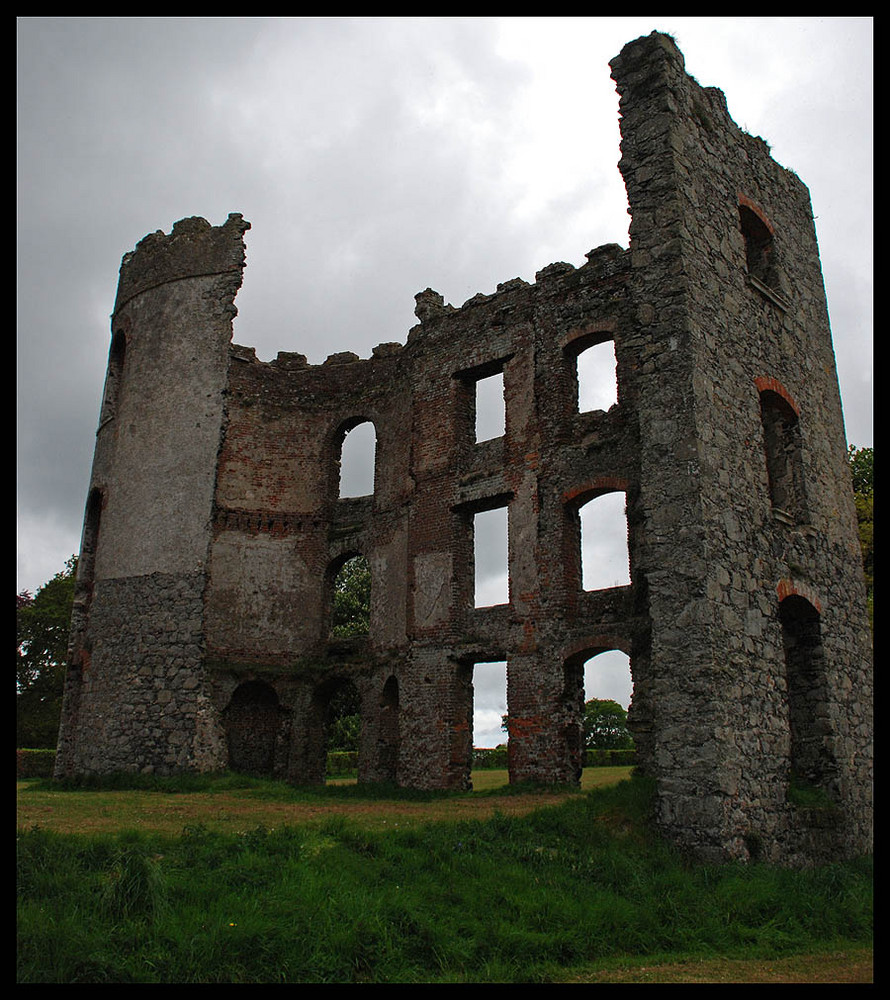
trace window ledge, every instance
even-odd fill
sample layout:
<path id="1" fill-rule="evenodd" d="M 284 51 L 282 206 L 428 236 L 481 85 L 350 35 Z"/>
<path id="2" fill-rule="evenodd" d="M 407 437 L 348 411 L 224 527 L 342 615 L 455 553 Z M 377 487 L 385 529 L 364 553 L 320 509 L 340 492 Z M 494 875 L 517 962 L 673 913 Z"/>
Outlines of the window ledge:
<path id="1" fill-rule="evenodd" d="M 754 276 L 749 274 L 746 279 L 747 284 L 753 288 L 779 308 L 787 312 L 791 307 L 790 301 L 782 294 Z"/>

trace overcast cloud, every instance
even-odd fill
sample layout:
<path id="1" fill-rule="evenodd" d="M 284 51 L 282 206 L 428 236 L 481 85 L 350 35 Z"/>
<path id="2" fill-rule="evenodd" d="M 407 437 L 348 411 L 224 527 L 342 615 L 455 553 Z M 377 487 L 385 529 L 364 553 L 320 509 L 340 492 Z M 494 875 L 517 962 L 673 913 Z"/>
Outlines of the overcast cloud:
<path id="1" fill-rule="evenodd" d="M 591 248 L 612 241 L 627 246 L 627 199 L 618 169 L 618 101 L 607 63 L 627 41 L 656 29 L 674 34 L 698 82 L 722 88 L 736 123 L 770 141 L 776 160 L 796 171 L 812 190 L 850 442 L 872 445 L 872 65 L 872 18 L 589 18 L 524 19 L 256 18 L 18 18 L 18 588 L 37 589 L 77 551 L 110 336 L 109 323 L 121 257 L 146 234 L 196 214 L 217 225 L 237 211 L 252 223 L 234 338 L 268 361 L 280 350 L 304 352 L 313 364 L 340 350 L 367 357 L 376 343 L 406 340 L 417 292 L 431 285 L 455 306 L 517 275 L 532 282 L 536 271 L 557 259 L 580 265 Z"/>

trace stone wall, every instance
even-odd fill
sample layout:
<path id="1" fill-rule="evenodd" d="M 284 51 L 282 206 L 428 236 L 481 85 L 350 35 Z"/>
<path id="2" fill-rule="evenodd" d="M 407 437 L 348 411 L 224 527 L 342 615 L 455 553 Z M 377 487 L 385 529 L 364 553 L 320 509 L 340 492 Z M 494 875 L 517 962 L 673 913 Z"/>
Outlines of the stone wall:
<path id="1" fill-rule="evenodd" d="M 731 121 L 721 92 L 692 81 L 671 38 L 657 33 L 627 45 L 611 65 L 621 99 L 622 163 L 632 218 L 630 248 L 600 246 L 581 268 L 558 262 L 539 271 L 533 284 L 515 278 L 455 309 L 430 288 L 419 294 L 406 344 L 381 344 L 364 360 L 344 351 L 315 366 L 293 352 L 262 363 L 251 349 L 229 343 L 247 224 L 235 214 L 220 228 L 192 218 L 149 237 L 124 259 L 81 558 L 58 774 L 238 767 L 301 782 L 324 781 L 326 713 L 338 686 L 354 683 L 362 708 L 359 778 L 425 788 L 469 787 L 475 663 L 507 660 L 510 781 L 578 782 L 583 662 L 607 648 L 629 654 L 635 688 L 629 717 L 642 767 L 657 779 L 659 823 L 671 839 L 705 858 L 758 856 L 785 862 L 869 849 L 871 834 L 871 677 L 862 578 L 833 353 L 808 193 L 803 184 Z M 581 583 L 581 506 L 615 491 L 625 497 L 631 584 L 590 591 Z M 509 512 L 509 602 L 475 607 L 474 516 L 498 507 Z M 355 554 L 367 559 L 372 578 L 369 634 L 346 639 L 331 636 L 332 588 L 337 570 Z M 578 412 L 577 357 L 603 340 L 614 344 L 619 399 L 608 411 Z M 374 491 L 364 498 L 339 496 L 340 451 L 347 431 L 373 423 L 376 443 Z M 474 423 L 476 384 L 502 374 L 506 425 L 500 438 L 476 442 Z M 828 804 L 815 812 L 794 805 L 794 782 L 816 786 Z"/>

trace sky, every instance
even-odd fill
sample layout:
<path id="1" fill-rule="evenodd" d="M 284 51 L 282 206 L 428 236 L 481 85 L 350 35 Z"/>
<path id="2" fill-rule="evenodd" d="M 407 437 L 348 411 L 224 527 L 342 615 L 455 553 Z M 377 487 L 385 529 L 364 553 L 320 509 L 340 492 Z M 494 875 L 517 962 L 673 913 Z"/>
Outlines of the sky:
<path id="1" fill-rule="evenodd" d="M 534 273 L 555 260 L 581 266 L 594 246 L 628 242 L 627 200 L 619 170 L 618 100 L 607 64 L 626 42 L 657 29 L 673 34 L 684 54 L 687 69 L 703 85 L 721 87 L 736 123 L 770 142 L 774 158 L 797 173 L 811 189 L 850 443 L 872 446 L 873 214 L 873 22 L 871 18 L 202 18 L 25 18 L 17 19 L 17 590 L 37 590 L 79 548 L 120 260 L 145 235 L 196 214 L 219 226 L 234 211 L 248 219 L 247 262 L 233 338 L 269 361 L 280 351 L 298 351 L 315 364 L 342 350 L 368 357 L 376 344 L 407 339 L 417 292 L 431 286 L 455 306 L 516 276 L 534 282 Z M 593 695 L 627 700 L 627 666 L 624 681 L 604 680 Z"/>

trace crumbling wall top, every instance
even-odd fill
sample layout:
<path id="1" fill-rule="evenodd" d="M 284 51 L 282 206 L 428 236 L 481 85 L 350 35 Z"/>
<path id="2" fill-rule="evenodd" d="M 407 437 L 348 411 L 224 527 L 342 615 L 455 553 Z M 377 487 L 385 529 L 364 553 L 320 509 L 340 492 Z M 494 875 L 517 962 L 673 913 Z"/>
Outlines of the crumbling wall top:
<path id="1" fill-rule="evenodd" d="M 151 288 L 183 278 L 224 273 L 237 273 L 239 278 L 245 264 L 245 252 L 243 233 L 251 228 L 240 213 L 231 213 L 224 225 L 215 227 L 201 217 L 191 217 L 175 223 L 169 235 L 160 230 L 146 236 L 122 259 L 115 312 L 134 296 Z"/>

